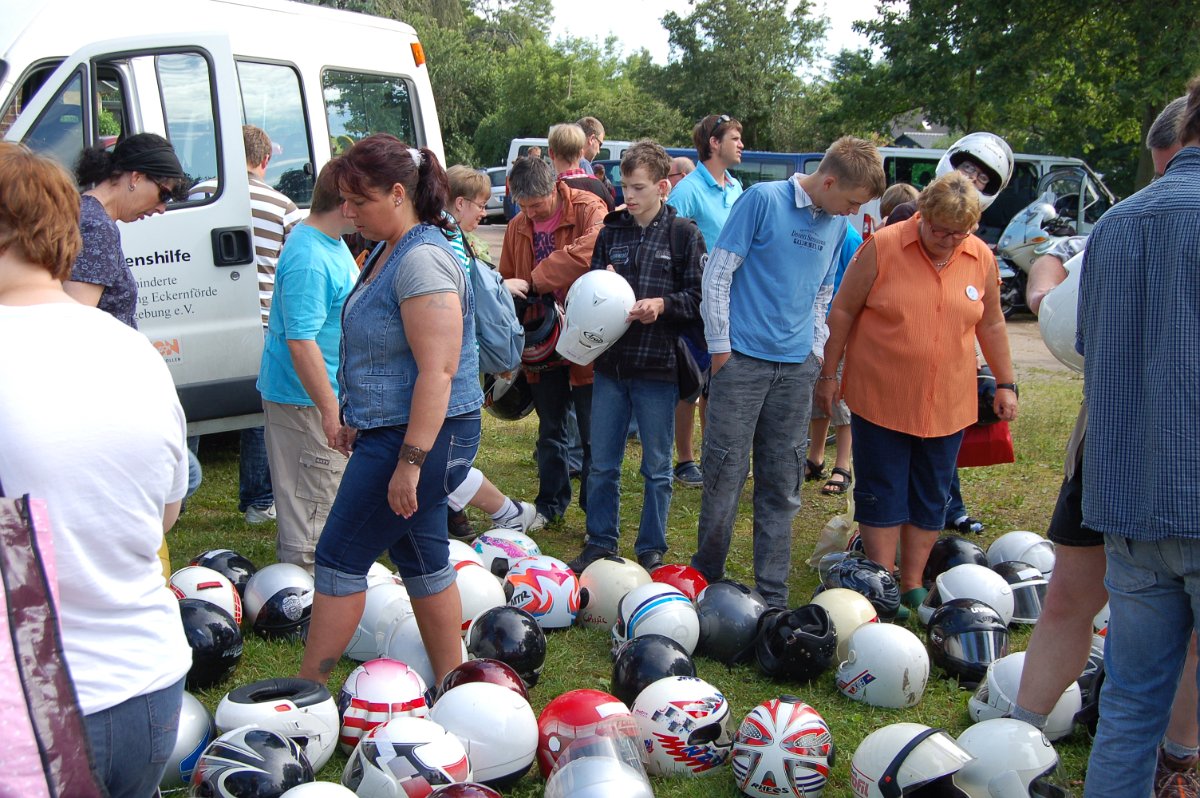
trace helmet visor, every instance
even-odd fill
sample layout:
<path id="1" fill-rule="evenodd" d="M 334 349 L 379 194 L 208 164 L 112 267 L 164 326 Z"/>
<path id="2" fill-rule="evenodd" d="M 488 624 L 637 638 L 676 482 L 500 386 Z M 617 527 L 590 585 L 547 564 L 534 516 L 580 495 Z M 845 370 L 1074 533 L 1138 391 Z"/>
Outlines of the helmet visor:
<path id="1" fill-rule="evenodd" d="M 1014 601 L 1013 622 L 1027 624 L 1035 623 L 1040 616 L 1049 584 L 1044 580 L 1013 585 L 1013 597 Z"/>
<path id="2" fill-rule="evenodd" d="M 950 637 L 945 640 L 944 649 L 947 656 L 954 660 L 979 667 L 984 672 L 990 663 L 1008 654 L 1008 635 L 1006 630 L 997 629 L 982 631 L 967 631 Z"/>

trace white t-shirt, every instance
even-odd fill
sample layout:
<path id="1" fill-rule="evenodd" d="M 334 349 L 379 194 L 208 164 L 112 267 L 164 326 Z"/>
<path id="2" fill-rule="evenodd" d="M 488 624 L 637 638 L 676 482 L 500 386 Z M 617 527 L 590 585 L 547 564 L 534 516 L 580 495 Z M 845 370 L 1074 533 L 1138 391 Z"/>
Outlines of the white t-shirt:
<path id="1" fill-rule="evenodd" d="M 0 480 L 9 498 L 27 494 L 46 500 L 51 521 L 58 578 L 60 622 L 67 662 L 85 715 L 176 683 L 191 667 L 191 653 L 181 625 L 177 601 L 165 584 L 157 553 L 163 539 L 162 518 L 165 504 L 184 498 L 187 483 L 186 422 L 165 363 L 146 338 L 102 311 L 72 303 L 0 308 Z"/>

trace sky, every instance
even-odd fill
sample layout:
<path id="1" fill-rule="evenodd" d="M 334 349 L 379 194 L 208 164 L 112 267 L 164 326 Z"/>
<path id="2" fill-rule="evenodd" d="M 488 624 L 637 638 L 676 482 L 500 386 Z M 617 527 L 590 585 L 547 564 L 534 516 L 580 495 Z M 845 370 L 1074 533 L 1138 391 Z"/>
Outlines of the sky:
<path id="1" fill-rule="evenodd" d="M 601 4 L 582 2 L 578 0 L 553 0 L 555 22 L 551 29 L 552 37 L 573 36 L 603 41 L 611 32 L 618 36 L 626 54 L 642 48 L 648 49 L 656 63 L 665 63 L 668 55 L 667 33 L 659 21 L 668 10 L 686 16 L 690 10 L 688 0 L 608 0 Z M 825 48 L 830 55 L 844 48 L 866 47 L 867 40 L 850 29 L 855 20 L 875 17 L 876 0 L 814 0 L 815 9 L 830 19 Z"/>

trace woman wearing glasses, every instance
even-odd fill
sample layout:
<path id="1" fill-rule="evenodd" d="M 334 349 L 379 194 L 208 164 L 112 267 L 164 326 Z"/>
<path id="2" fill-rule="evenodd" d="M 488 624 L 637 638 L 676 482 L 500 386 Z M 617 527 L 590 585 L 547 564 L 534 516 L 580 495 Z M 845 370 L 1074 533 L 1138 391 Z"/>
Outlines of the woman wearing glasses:
<path id="1" fill-rule="evenodd" d="M 1005 323 L 998 298 L 998 272 L 995 258 L 982 240 L 973 235 L 983 209 L 975 182 L 956 170 L 935 179 L 917 199 L 917 213 L 906 221 L 883 228 L 863 245 L 849 266 L 828 317 L 830 334 L 815 398 L 827 413 L 838 392 L 837 364 L 844 351 L 845 361 L 842 394 L 852 413 L 854 460 L 856 465 L 855 512 L 868 558 L 894 569 L 897 541 L 901 546 L 901 591 L 908 606 L 923 599 L 922 573 L 931 548 L 943 526 L 946 499 L 964 429 L 977 421 L 975 340 L 999 383 L 994 407 L 1001 420 L 1011 421 L 1017 416 L 1017 399 Z"/>
<path id="2" fill-rule="evenodd" d="M 131 327 L 136 328 L 137 284 L 122 253 L 118 221 L 129 223 L 163 212 L 186 178 L 172 145 L 164 138 L 155 134 L 143 133 L 124 138 L 111 152 L 101 147 L 87 149 L 82 154 L 76 168 L 76 178 L 80 186 L 88 186 L 81 199 L 80 224 L 83 246 L 64 288 L 71 297 L 83 304 L 100 308 Z"/>

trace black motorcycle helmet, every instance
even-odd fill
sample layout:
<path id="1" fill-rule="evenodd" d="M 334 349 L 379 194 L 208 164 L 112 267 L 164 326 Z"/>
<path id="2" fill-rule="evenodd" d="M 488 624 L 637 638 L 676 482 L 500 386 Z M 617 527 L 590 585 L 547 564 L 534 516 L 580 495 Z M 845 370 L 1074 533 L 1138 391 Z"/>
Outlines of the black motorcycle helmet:
<path id="1" fill-rule="evenodd" d="M 296 742 L 273 731 L 253 726 L 245 726 L 223 734 L 209 745 L 201 755 L 193 771 L 190 795 L 202 798 L 277 798 L 292 788 L 315 780 L 314 772 L 308 759 Z"/>
<path id="2" fill-rule="evenodd" d="M 206 689 L 221 683 L 231 676 L 239 663 L 243 650 L 243 639 L 239 627 L 228 612 L 212 603 L 197 599 L 181 599 L 178 604 L 186 639 L 192 650 L 192 665 L 186 677 L 186 687 L 190 690 Z"/>
<path id="3" fill-rule="evenodd" d="M 895 578 L 885 567 L 871 560 L 864 558 L 851 557 L 838 562 L 829 569 L 823 582 L 826 588 L 846 588 L 862 594 L 872 603 L 881 621 L 891 621 L 895 619 L 900 605 L 900 590 Z"/>
<path id="4" fill-rule="evenodd" d="M 531 413 L 534 407 L 532 391 L 523 371 L 518 369 L 507 380 L 488 373 L 483 376 L 483 390 L 485 398 L 485 410 L 493 416 L 502 420 L 514 421 L 522 419 Z"/>
<path id="5" fill-rule="evenodd" d="M 998 564 L 992 569 L 1004 578 L 1011 587 L 1014 601 L 1013 624 L 1035 624 L 1040 617 L 1049 583 L 1039 569 L 1032 565 L 1021 561 L 1009 561 Z"/>
<path id="6" fill-rule="evenodd" d="M 695 600 L 699 624 L 699 637 L 696 652 L 729 665 L 749 659 L 753 654 L 753 644 L 757 633 L 759 619 L 767 608 L 766 602 L 758 592 L 734 580 L 722 580 L 709 584 Z"/>
<path id="7" fill-rule="evenodd" d="M 528 688 L 536 686 L 546 655 L 546 636 L 532 615 L 520 608 L 504 606 L 491 608 L 477 616 L 470 624 L 467 634 L 467 649 L 473 657 L 494 659 L 506 663 L 514 669 Z"/>
<path id="8" fill-rule="evenodd" d="M 764 674 L 774 678 L 783 678 L 804 683 L 810 682 L 830 669 L 834 663 L 837 649 L 837 636 L 829 613 L 821 605 L 809 604 L 793 610 L 771 609 L 762 616 L 755 646 L 757 661 Z"/>
<path id="9" fill-rule="evenodd" d="M 1074 722 L 1084 725 L 1087 729 L 1090 737 L 1094 738 L 1100 714 L 1099 698 L 1105 678 L 1104 662 L 1102 653 L 1093 651 L 1089 656 L 1088 663 L 1081 675 L 1077 680 L 1081 693 L 1082 705 L 1080 710 L 1075 714 Z"/>
<path id="10" fill-rule="evenodd" d="M 1007 626 L 998 612 L 982 601 L 962 598 L 947 601 L 933 613 L 929 623 L 927 644 L 933 663 L 942 668 L 948 677 L 957 678 L 962 686 L 973 689 L 985 678 L 988 666 L 994 661 L 1008 654 L 1009 635 Z"/>
<path id="11" fill-rule="evenodd" d="M 232 582 L 240 597 L 244 598 L 245 585 L 258 570 L 256 566 L 248 559 L 235 551 L 227 549 L 214 549 L 203 552 L 192 559 L 189 564 L 195 566 L 203 566 L 214 570 L 225 576 Z"/>
<path id="12" fill-rule="evenodd" d="M 625 641 L 616 652 L 613 668 L 610 692 L 631 708 L 637 697 L 646 686 L 662 678 L 673 676 L 696 676 L 696 669 L 691 657 L 679 643 L 665 635 L 648 634 Z"/>
<path id="13" fill-rule="evenodd" d="M 989 567 L 986 555 L 982 548 L 966 538 L 955 535 L 946 535 L 938 538 L 931 550 L 922 575 L 922 581 L 925 589 L 932 589 L 939 575 L 958 565 L 973 564 Z"/>

